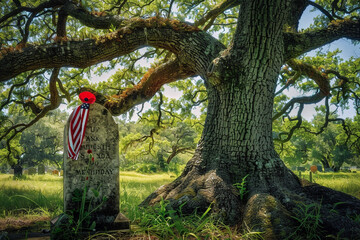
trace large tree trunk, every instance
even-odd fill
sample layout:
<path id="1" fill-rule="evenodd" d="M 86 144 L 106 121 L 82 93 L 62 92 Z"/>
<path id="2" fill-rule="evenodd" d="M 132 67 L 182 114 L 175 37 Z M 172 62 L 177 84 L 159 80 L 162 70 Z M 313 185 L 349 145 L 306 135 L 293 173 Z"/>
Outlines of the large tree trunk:
<path id="1" fill-rule="evenodd" d="M 144 201 L 143 205 L 154 204 L 162 199 L 169 200 L 171 207 L 176 208 L 186 202 L 181 211 L 189 212 L 205 210 L 212 204 L 213 213 L 228 223 L 245 225 L 256 231 L 264 232 L 265 239 L 282 239 L 294 231 L 296 223 L 291 215 L 298 202 L 308 204 L 322 197 L 328 208 L 322 207 L 321 214 L 330 214 L 324 224 L 332 228 L 334 234 L 344 227 L 347 236 L 354 236 L 360 233 L 359 226 L 345 215 L 360 214 L 360 202 L 354 198 L 346 198 L 348 203 L 355 204 L 351 213 L 344 214 L 342 221 L 346 221 L 347 225 L 339 227 L 329 211 L 337 201 L 333 196 L 342 194 L 316 185 L 306 186 L 285 166 L 274 149 L 272 134 L 272 113 L 276 83 L 284 55 L 282 29 L 286 18 L 285 14 L 287 10 L 286 1 L 251 1 L 241 6 L 239 18 L 241 28 L 237 29 L 236 38 L 231 48 L 213 61 L 212 73 L 205 77 L 208 94 L 208 111 L 203 134 L 195 154 L 189 162 L 181 176 L 173 182 L 156 190 Z M 232 185 L 241 181 L 246 175 L 246 188 L 248 192 L 244 197 L 240 196 L 239 191 Z M 321 197 L 315 193 L 321 188 Z"/>

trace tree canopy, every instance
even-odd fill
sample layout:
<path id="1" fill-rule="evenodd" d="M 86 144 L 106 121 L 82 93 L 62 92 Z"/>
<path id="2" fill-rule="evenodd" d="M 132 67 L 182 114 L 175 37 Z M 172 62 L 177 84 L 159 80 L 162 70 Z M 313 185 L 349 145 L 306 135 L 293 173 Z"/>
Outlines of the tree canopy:
<path id="1" fill-rule="evenodd" d="M 62 103 L 74 104 L 74 98 L 81 89 L 88 88 L 93 89 L 98 95 L 98 102 L 105 105 L 115 115 L 126 113 L 136 105 L 148 101 L 165 84 L 197 75 L 204 76 L 209 67 L 198 68 L 194 54 L 207 57 L 209 62 L 231 43 L 237 22 L 237 14 L 241 1 L 161 1 L 148 1 L 137 3 L 129 1 L 72 1 L 60 0 L 40 1 L 13 1 L 1 3 L 0 36 L 1 53 L 0 57 L 1 65 L 2 112 L 4 118 L 13 104 L 22 105 L 25 110 L 31 110 L 33 120 L 23 125 L 5 127 L 1 139 L 9 139 L 29 126 Z M 316 57 L 302 57 L 304 53 L 343 37 L 353 40 L 359 40 L 358 1 L 295 1 L 290 4 L 298 4 L 301 8 L 289 18 L 284 29 L 284 39 L 287 51 L 286 63 L 283 67 L 278 84 L 278 95 L 279 103 L 274 110 L 274 120 L 288 113 L 296 104 L 301 105 L 319 102 L 325 98 L 327 102 L 343 107 L 349 107 L 349 99 L 353 100 L 357 113 L 360 112 L 358 92 L 359 83 L 358 79 L 359 59 L 352 58 L 347 61 L 341 61 L 336 53 L 319 52 Z M 298 20 L 305 8 L 310 5 L 321 12 L 310 27 L 304 30 L 297 29 Z M 313 95 L 291 99 L 287 99 L 280 91 L 294 85 L 299 90 Z M 89 78 L 91 73 L 100 75 L 114 68 L 118 69 L 116 74 L 100 83 L 91 83 Z M 148 69 L 138 64 L 139 60 L 149 59 L 153 60 L 152 67 Z M 189 85 L 195 98 L 201 86 L 193 81 Z M 194 45 L 199 41 L 205 41 L 210 44 L 201 49 Z M 297 61 L 292 58 L 301 56 Z M 107 64 L 100 63 L 109 60 Z"/>

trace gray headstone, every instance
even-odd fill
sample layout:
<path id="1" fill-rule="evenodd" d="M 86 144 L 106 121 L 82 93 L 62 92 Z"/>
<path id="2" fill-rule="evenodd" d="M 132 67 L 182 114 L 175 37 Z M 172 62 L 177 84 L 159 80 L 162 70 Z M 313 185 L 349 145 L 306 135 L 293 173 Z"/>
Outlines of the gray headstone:
<path id="1" fill-rule="evenodd" d="M 65 127 L 64 142 L 64 208 L 65 212 L 79 209 L 79 202 L 73 202 L 74 193 L 80 190 L 81 194 L 85 186 L 89 187 L 86 198 L 92 202 L 92 209 L 100 205 L 105 196 L 106 200 L 102 205 L 93 215 L 93 219 L 96 223 L 96 229 L 106 228 L 107 229 L 118 228 L 117 221 L 115 221 L 119 214 L 119 140 L 118 127 L 108 110 L 101 105 L 95 103 L 90 105 L 88 121 L 85 132 L 85 136 L 79 154 L 78 160 L 74 160 L 67 157 L 67 140 L 69 119 Z M 94 163 L 89 158 L 88 149 L 92 149 L 92 154 L 94 158 Z M 96 197 L 91 189 L 97 189 L 100 197 Z"/>
<path id="2" fill-rule="evenodd" d="M 28 169 L 28 174 L 31 175 L 35 175 L 37 171 L 36 172 L 36 168 L 32 167 Z"/>
<path id="3" fill-rule="evenodd" d="M 38 174 L 41 175 L 45 174 L 45 165 L 44 164 L 40 164 L 39 166 L 38 164 Z"/>
<path id="4" fill-rule="evenodd" d="M 10 169 L 9 172 L 9 174 L 14 174 L 14 169 Z"/>
<path id="5" fill-rule="evenodd" d="M 23 169 L 21 165 L 16 165 L 12 168 L 14 169 L 14 176 L 17 177 L 21 176 L 23 172 Z"/>

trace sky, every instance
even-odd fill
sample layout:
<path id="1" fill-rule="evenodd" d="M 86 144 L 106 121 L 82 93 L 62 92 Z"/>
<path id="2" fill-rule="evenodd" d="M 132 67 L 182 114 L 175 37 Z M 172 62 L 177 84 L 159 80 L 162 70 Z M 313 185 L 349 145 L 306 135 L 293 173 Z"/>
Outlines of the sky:
<path id="1" fill-rule="evenodd" d="M 332 51 L 338 48 L 343 51 L 339 55 L 345 60 L 349 59 L 352 56 L 359 58 L 360 56 L 360 47 L 352 44 L 350 40 L 344 39 L 340 39 L 330 44 L 323 46 L 322 49 L 324 51 Z M 305 11 L 300 21 L 299 29 L 304 29 L 308 28 L 313 21 L 313 18 L 319 14 L 321 14 L 319 10 L 311 11 L 313 7 L 309 6 Z M 306 105 L 303 112 L 303 117 L 310 121 L 315 113 L 315 106 L 324 105 L 324 100 L 318 104 Z M 176 89 L 165 86 L 164 95 L 169 98 L 179 98 L 182 94 L 181 92 L 176 90 Z M 93 82 L 98 82 L 108 78 L 115 73 L 116 69 L 106 73 L 105 73 L 100 76 L 93 74 L 91 80 Z M 290 89 L 283 91 L 290 97 L 294 97 L 301 96 L 303 95 L 293 88 L 288 88 Z M 353 117 L 355 114 L 355 110 L 350 107 L 350 109 L 343 112 L 339 112 L 340 117 Z M 195 115 L 199 115 L 200 113 L 199 109 L 195 108 L 194 107 L 193 112 Z M 150 63 L 142 61 L 141 65 L 150 67 Z M 306 54 L 311 56 L 316 54 L 315 53 L 318 49 Z M 150 107 L 150 103 L 146 103 L 144 107 L 145 110 Z M 135 121 L 138 119 L 135 113 L 131 121 Z M 296 107 L 290 115 L 296 115 Z"/>

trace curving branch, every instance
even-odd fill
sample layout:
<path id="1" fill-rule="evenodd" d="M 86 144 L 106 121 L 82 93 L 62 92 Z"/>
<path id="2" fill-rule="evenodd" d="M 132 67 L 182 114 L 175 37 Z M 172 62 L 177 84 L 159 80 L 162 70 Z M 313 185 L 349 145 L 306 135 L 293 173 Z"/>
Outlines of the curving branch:
<path id="1" fill-rule="evenodd" d="M 14 84 L 10 87 L 8 95 L 7 100 L 1 104 L 0 109 L 0 111 L 2 111 L 4 107 L 8 105 L 10 103 L 14 101 L 12 100 L 11 99 L 12 93 L 14 90 L 14 89 L 25 85 L 29 83 L 29 82 L 32 78 L 45 72 L 46 71 L 42 71 L 40 72 L 33 72 L 29 75 L 26 78 L 24 82 L 16 84 Z"/>
<path id="2" fill-rule="evenodd" d="M 47 8 L 55 8 L 63 5 L 66 1 L 64 0 L 49 0 L 49 1 L 39 4 L 38 6 L 33 8 L 29 7 L 21 6 L 21 4 L 16 4 L 17 6 L 17 8 L 6 14 L 0 18 L 0 24 L 1 24 L 11 18 L 23 12 L 26 12 L 31 13 L 36 15 L 38 13 L 42 11 Z"/>
<path id="3" fill-rule="evenodd" d="M 295 125 L 291 128 L 289 132 L 283 132 L 279 133 L 279 137 L 278 138 L 274 138 L 274 141 L 278 141 L 279 142 L 284 143 L 289 141 L 293 135 L 295 131 L 295 130 L 300 128 L 302 124 L 302 117 L 301 115 L 304 107 L 304 103 L 300 103 L 299 109 L 297 115 L 297 117 L 293 119 L 293 118 L 288 117 L 290 121 L 297 121 L 296 125 Z M 287 137 L 283 139 L 282 136 L 286 136 Z"/>
<path id="4" fill-rule="evenodd" d="M 294 81 L 299 77 L 298 74 L 304 75 L 313 80 L 314 80 L 319 87 L 320 91 L 327 97 L 330 93 L 330 83 L 328 79 L 326 72 L 322 72 L 315 68 L 314 66 L 296 59 L 291 59 L 287 61 L 288 65 L 297 72 L 294 77 L 289 80 Z"/>
<path id="5" fill-rule="evenodd" d="M 335 20 L 333 16 L 326 10 L 323 7 L 316 3 L 309 0 L 306 2 L 310 5 L 315 7 L 316 8 L 326 16 L 328 17 L 330 21 Z"/>
<path id="6" fill-rule="evenodd" d="M 179 154 L 182 153 L 193 153 L 189 151 L 194 150 L 194 148 L 192 147 L 186 147 L 182 148 L 176 145 L 174 146 L 172 146 L 172 151 L 170 155 L 168 157 L 166 161 L 169 165 L 171 161 L 171 160 Z"/>
<path id="7" fill-rule="evenodd" d="M 133 52 L 135 50 L 145 46 L 151 46 L 165 49 L 177 54 L 179 60 L 191 66 L 200 74 L 205 74 L 207 67 L 219 52 L 225 48 L 220 42 L 206 33 L 200 31 L 195 27 L 176 21 L 155 17 L 148 19 L 133 18 L 129 25 L 118 30 L 118 31 L 92 39 L 80 41 L 64 41 L 60 43 L 36 46 L 34 45 L 17 50 L 11 49 L 1 51 L 0 60 L 0 81 L 5 81 L 23 72 L 40 68 L 78 67 L 83 68 Z"/>
<path id="8" fill-rule="evenodd" d="M 201 18 L 194 23 L 194 26 L 198 27 L 204 25 L 210 20 L 210 21 L 204 28 L 205 31 L 210 28 L 214 21 L 215 21 L 216 17 L 223 13 L 225 11 L 232 8 L 237 6 L 240 5 L 240 1 L 236 0 L 224 0 L 224 1 L 218 4 L 212 9 L 209 11 Z"/>
<path id="9" fill-rule="evenodd" d="M 163 64 L 156 68 L 151 68 L 143 77 L 138 84 L 131 88 L 125 90 L 119 95 L 113 95 L 105 102 L 104 106 L 114 115 L 119 115 L 127 111 L 136 105 L 141 104 L 147 101 L 153 97 L 163 85 L 177 80 L 186 78 L 192 76 L 196 74 L 193 69 L 187 66 L 182 64 L 176 59 Z"/>
<path id="10" fill-rule="evenodd" d="M 294 58 L 302 54 L 332 42 L 341 38 L 347 38 L 353 40 L 360 40 L 360 22 L 359 18 L 353 19 L 345 18 L 347 19 L 332 21 L 326 28 L 320 29 L 316 29 L 304 32 L 298 33 L 288 32 L 284 33 L 284 41 L 286 53 L 285 60 L 290 60 L 288 59 Z"/>
<path id="11" fill-rule="evenodd" d="M 10 148 L 10 143 L 17 135 L 33 125 L 46 115 L 48 112 L 57 108 L 58 108 L 61 102 L 58 93 L 56 85 L 57 80 L 60 69 L 59 68 L 55 68 L 52 73 L 50 80 L 49 87 L 50 85 L 50 104 L 44 107 L 38 115 L 28 123 L 26 124 L 24 123 L 16 124 L 7 129 L 1 136 L 0 134 L 0 141 L 1 141 L 6 138 L 6 144 L 8 152 L 7 158 L 8 157 L 9 159 L 12 152 L 11 146 Z"/>
<path id="12" fill-rule="evenodd" d="M 314 104 L 319 102 L 326 97 L 322 92 L 319 92 L 311 96 L 299 97 L 291 99 L 280 111 L 273 116 L 272 121 L 274 121 L 280 117 L 284 114 L 289 112 L 289 109 L 292 109 L 295 104 Z"/>
<path id="13" fill-rule="evenodd" d="M 65 12 L 69 15 L 77 19 L 83 24 L 89 27 L 91 27 L 97 29 L 104 29 L 117 28 L 125 26 L 128 24 L 128 20 L 122 18 L 117 15 L 113 15 L 97 16 L 94 14 L 87 11 L 83 8 L 75 5 L 69 1 L 68 0 L 61 9 L 61 10 Z M 121 8 L 119 8 L 120 12 Z"/>

